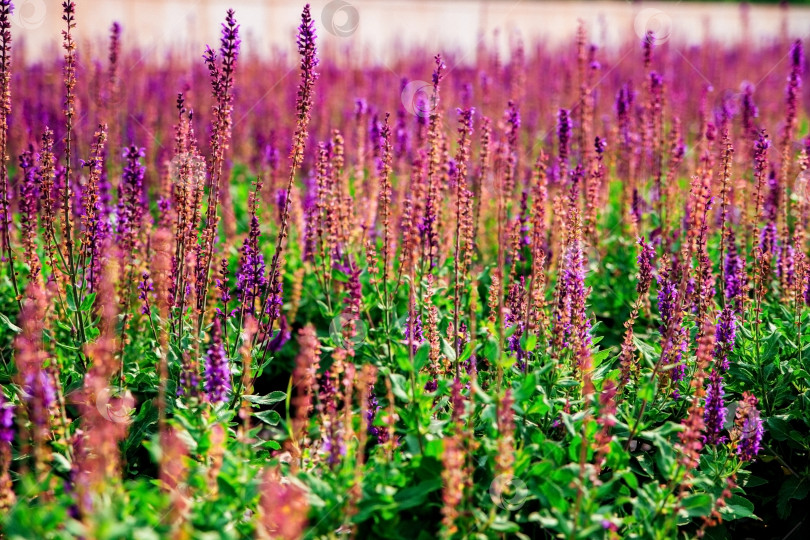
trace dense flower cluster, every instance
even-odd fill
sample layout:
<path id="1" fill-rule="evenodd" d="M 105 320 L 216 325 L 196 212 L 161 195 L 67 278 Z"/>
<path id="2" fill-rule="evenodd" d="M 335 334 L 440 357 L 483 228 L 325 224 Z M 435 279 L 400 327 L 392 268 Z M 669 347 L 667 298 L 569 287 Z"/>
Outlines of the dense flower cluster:
<path id="1" fill-rule="evenodd" d="M 732 431 L 732 440 L 737 442 L 737 446 L 736 453 L 742 460 L 751 461 L 756 457 L 760 450 L 764 429 L 759 410 L 757 409 L 758 399 L 752 394 L 748 392 L 744 392 L 743 397 L 738 406 L 735 417 L 735 425 Z"/>
<path id="2" fill-rule="evenodd" d="M 231 376 L 230 367 L 226 352 L 223 346 L 221 324 L 219 320 L 215 318 L 211 332 L 211 340 L 206 359 L 205 370 L 205 388 L 207 400 L 214 404 L 226 402 L 230 398 L 231 386 Z"/>
<path id="3" fill-rule="evenodd" d="M 12 75 L 11 18 L 30 14 L 0 0 L 0 370 L 0 537 L 135 536 L 146 530 L 161 538 L 193 538 L 211 533 L 268 538 L 400 536 L 622 538 L 701 536 L 724 520 L 729 536 L 777 534 L 782 523 L 765 518 L 798 509 L 804 456 L 794 436 L 808 425 L 804 399 L 809 294 L 807 182 L 810 160 L 802 41 L 745 42 L 745 49 L 707 39 L 701 48 L 680 48 L 646 28 L 618 51 L 591 43 L 583 22 L 571 52 L 509 34 L 507 55 L 485 42 L 468 58 L 413 49 L 384 66 L 346 40 L 322 59 L 315 25 L 342 32 L 328 10 L 302 9 L 294 57 L 245 55 L 235 12 L 229 9 L 215 43 L 193 62 L 171 51 L 160 63 L 126 48 L 128 25 L 112 25 L 104 55 L 74 40 L 82 12 L 70 1 L 62 2 L 64 58 L 38 61 L 14 53 L 25 65 Z M 698 67 L 727 90 L 710 87 L 692 72 Z M 748 480 L 752 471 L 774 485 L 763 490 Z M 362 6 L 340 5 L 351 24 Z"/>
<path id="4" fill-rule="evenodd" d="M 1 387 L 0 389 L 0 443 L 4 443 L 8 444 L 12 443 L 14 436 L 14 409 L 12 405 L 8 403 Z"/>

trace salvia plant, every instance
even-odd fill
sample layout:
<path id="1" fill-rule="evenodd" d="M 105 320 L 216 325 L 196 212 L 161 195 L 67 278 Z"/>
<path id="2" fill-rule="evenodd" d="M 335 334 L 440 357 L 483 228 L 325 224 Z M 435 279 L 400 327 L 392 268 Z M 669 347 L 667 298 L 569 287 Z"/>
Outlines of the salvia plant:
<path id="1" fill-rule="evenodd" d="M 808 253 L 810 151 L 803 43 L 786 37 L 737 47 L 706 38 L 700 47 L 681 47 L 649 33 L 612 51 L 596 48 L 582 25 L 570 47 L 512 40 L 506 58 L 485 38 L 473 59 L 414 48 L 390 65 L 346 62 L 345 49 L 321 50 L 310 6 L 303 7 L 294 55 L 243 56 L 238 14 L 227 11 L 218 42 L 191 64 L 170 53 L 159 63 L 126 46 L 127 25 L 112 24 L 105 48 L 75 41 L 83 12 L 71 1 L 61 2 L 61 55 L 33 62 L 12 49 L 12 2 L 0 0 L 0 533 L 8 538 L 683 538 L 781 538 L 808 532 L 805 509 L 810 488 L 810 263 Z"/>

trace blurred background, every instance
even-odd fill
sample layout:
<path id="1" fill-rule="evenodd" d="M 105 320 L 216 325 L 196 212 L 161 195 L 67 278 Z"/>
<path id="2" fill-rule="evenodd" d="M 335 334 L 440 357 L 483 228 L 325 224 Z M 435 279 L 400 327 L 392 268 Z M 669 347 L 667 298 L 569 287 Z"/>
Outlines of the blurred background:
<path id="1" fill-rule="evenodd" d="M 651 30 L 664 39 L 683 45 L 699 43 L 706 35 L 727 42 L 749 41 L 753 44 L 769 40 L 805 37 L 810 29 L 810 7 L 806 2 L 784 3 L 651 2 L 500 0 L 315 0 L 310 2 L 323 48 L 351 61 L 386 60 L 413 47 L 472 56 L 482 39 L 507 54 L 509 40 L 519 35 L 527 44 L 539 39 L 553 46 L 571 38 L 580 19 L 584 22 L 593 42 L 603 47 L 612 47 Z M 243 54 L 263 56 L 293 51 L 295 29 L 304 0 L 76 0 L 80 48 L 103 47 L 112 21 L 121 22 L 125 47 L 138 47 L 146 60 L 161 60 L 169 49 L 189 59 L 199 59 L 205 44 L 218 42 L 219 26 L 227 9 L 234 8 L 244 37 Z M 62 27 L 60 16 L 61 0 L 17 0 L 13 29 L 16 46 L 23 48 L 28 61 L 48 56 L 55 51 Z"/>

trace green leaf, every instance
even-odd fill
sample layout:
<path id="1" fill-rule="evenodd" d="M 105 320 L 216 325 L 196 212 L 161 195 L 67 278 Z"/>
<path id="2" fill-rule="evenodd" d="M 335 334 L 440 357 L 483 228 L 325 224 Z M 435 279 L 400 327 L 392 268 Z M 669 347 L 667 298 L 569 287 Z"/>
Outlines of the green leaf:
<path id="1" fill-rule="evenodd" d="M 80 308 L 81 312 L 86 312 L 91 310 L 94 304 L 96 296 L 96 292 L 88 294 L 82 301 Z"/>
<path id="2" fill-rule="evenodd" d="M 468 342 L 465 346 L 461 354 L 461 356 L 459 360 L 461 362 L 465 362 L 471 357 L 473 348 L 473 344 L 472 342 Z"/>
<path id="3" fill-rule="evenodd" d="M 597 352 L 593 354 L 592 359 L 592 364 L 594 368 L 599 367 L 604 360 L 610 355 L 611 349 L 605 349 Z"/>
<path id="4" fill-rule="evenodd" d="M 77 347 L 66 344 L 59 342 L 55 342 L 56 346 L 65 350 L 71 351 L 72 352 L 76 352 L 81 350 Z"/>
<path id="5" fill-rule="evenodd" d="M 425 343 L 418 349 L 414 358 L 414 369 L 417 373 L 426 365 L 428 361 L 430 348 L 429 344 Z"/>
<path id="6" fill-rule="evenodd" d="M 131 425 L 129 431 L 129 435 L 124 445 L 124 449 L 127 454 L 134 453 L 143 440 L 149 432 L 150 427 L 157 424 L 158 416 L 158 411 L 151 400 L 144 403 Z"/>
<path id="7" fill-rule="evenodd" d="M 280 422 L 281 418 L 279 413 L 273 410 L 257 412 L 254 416 L 261 421 L 270 425 L 275 426 Z"/>
<path id="8" fill-rule="evenodd" d="M 535 350 L 537 343 L 537 336 L 534 334 L 530 334 L 526 335 L 524 334 L 521 339 L 521 345 L 525 351 L 529 352 L 533 352 Z"/>
<path id="9" fill-rule="evenodd" d="M 450 364 L 454 365 L 456 360 L 456 356 L 455 349 L 451 345 L 446 339 L 442 338 L 442 351 L 445 356 Z"/>
<path id="10" fill-rule="evenodd" d="M 750 475 L 743 485 L 747 488 L 751 488 L 767 484 L 767 480 L 763 478 L 754 475 Z"/>
<path id="11" fill-rule="evenodd" d="M 2 313 L 0 313 L 0 321 L 1 321 L 8 326 L 11 331 L 15 333 L 19 333 L 23 330 L 21 328 L 12 323 L 6 315 Z"/>
<path id="12" fill-rule="evenodd" d="M 410 364 L 410 358 L 403 354 L 397 354 L 396 357 L 397 364 L 401 370 L 410 373 L 412 367 Z"/>
<path id="13" fill-rule="evenodd" d="M 742 518 L 749 518 L 754 516 L 754 504 L 750 501 L 738 495 L 733 495 L 726 501 L 726 505 L 721 508 L 721 512 L 725 520 L 732 520 Z"/>
<path id="14" fill-rule="evenodd" d="M 263 441 L 262 446 L 264 447 L 271 450 L 279 450 L 282 446 L 277 442 L 273 440 Z"/>
<path id="15" fill-rule="evenodd" d="M 782 485 L 779 491 L 777 499 L 777 511 L 780 518 L 785 519 L 791 514 L 791 499 L 802 500 L 807 496 L 810 489 L 810 481 L 799 478 L 795 476 L 790 476 Z"/>
<path id="16" fill-rule="evenodd" d="M 442 482 L 440 478 L 433 478 L 422 482 L 417 485 L 406 488 L 400 491 L 394 496 L 394 500 L 398 503 L 399 508 L 402 510 L 412 508 L 421 505 L 426 502 L 430 493 L 441 488 Z"/>
<path id="17" fill-rule="evenodd" d="M 682 507 L 689 517 L 698 517 L 707 515 L 712 511 L 713 503 L 712 495 L 705 493 L 700 493 L 687 496 L 682 500 Z"/>
<path id="18" fill-rule="evenodd" d="M 391 374 L 390 379 L 392 383 L 392 391 L 394 395 L 405 402 L 410 402 L 410 397 L 405 390 L 405 378 L 400 374 Z"/>
<path id="19" fill-rule="evenodd" d="M 496 516 L 495 520 L 490 524 L 489 528 L 493 531 L 501 533 L 515 533 L 520 530 L 518 524 L 505 518 L 501 516 Z"/>
<path id="20" fill-rule="evenodd" d="M 768 430 L 773 437 L 775 439 L 779 441 L 787 440 L 790 427 L 787 421 L 777 417 L 769 417 L 767 421 Z"/>
<path id="21" fill-rule="evenodd" d="M 70 461 L 63 455 L 57 452 L 53 452 L 52 456 L 54 464 L 54 469 L 63 473 L 68 473 L 72 468 Z"/>
<path id="22" fill-rule="evenodd" d="M 652 365 L 656 363 L 659 358 L 659 355 L 652 346 L 648 344 L 637 336 L 633 336 L 633 342 L 636 347 L 641 353 L 645 360 Z"/>
<path id="23" fill-rule="evenodd" d="M 637 394 L 637 399 L 649 402 L 653 400 L 655 393 L 655 381 L 649 380 L 641 384 L 638 389 Z"/>
<path id="24" fill-rule="evenodd" d="M 72 312 L 76 312 L 76 307 L 75 300 L 73 296 L 73 289 L 71 286 L 67 286 L 65 297 L 66 301 L 68 310 Z"/>
<path id="25" fill-rule="evenodd" d="M 622 477 L 625 481 L 625 483 L 632 489 L 637 491 L 639 484 L 637 477 L 632 472 L 628 471 L 628 472 L 624 473 Z"/>
<path id="26" fill-rule="evenodd" d="M 491 364 L 496 364 L 499 354 L 499 347 L 498 342 L 494 339 L 490 337 L 485 344 L 484 349 L 484 355 Z"/>
<path id="27" fill-rule="evenodd" d="M 274 391 L 269 394 L 264 396 L 252 395 L 243 395 L 244 399 L 251 403 L 255 405 L 268 405 L 280 402 L 286 400 L 286 393 L 281 391 Z"/>

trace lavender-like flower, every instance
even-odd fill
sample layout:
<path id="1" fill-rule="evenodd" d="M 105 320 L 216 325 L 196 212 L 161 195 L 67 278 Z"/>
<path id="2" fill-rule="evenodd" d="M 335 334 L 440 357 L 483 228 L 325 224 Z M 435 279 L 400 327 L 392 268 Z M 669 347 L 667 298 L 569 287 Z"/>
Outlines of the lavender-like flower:
<path id="1" fill-rule="evenodd" d="M 278 352 L 287 342 L 291 337 L 291 330 L 286 317 L 282 315 L 279 320 L 279 329 L 276 335 L 268 342 L 268 350 L 272 352 Z"/>
<path id="2" fill-rule="evenodd" d="M 6 400 L 2 387 L 0 387 L 0 443 L 4 443 L 11 444 L 14 437 L 14 409 L 11 403 Z"/>
<path id="3" fill-rule="evenodd" d="M 25 376 L 23 388 L 26 394 L 34 399 L 38 400 L 44 410 L 48 410 L 56 401 L 56 392 L 54 388 L 53 382 L 46 369 L 38 369 L 38 370 L 30 372 Z"/>
<path id="4" fill-rule="evenodd" d="M 724 428 L 726 413 L 726 409 L 724 401 L 723 379 L 718 368 L 719 364 L 715 362 L 715 366 L 710 376 L 708 386 L 706 390 L 706 398 L 704 412 L 705 433 L 704 438 L 704 443 L 709 444 L 720 444 L 724 443 L 726 438 L 722 432 Z"/>
<path id="5" fill-rule="evenodd" d="M 341 459 L 346 453 L 346 448 L 341 431 L 341 423 L 338 421 L 330 421 L 324 429 L 323 449 L 327 454 L 327 462 L 330 467 L 333 467 L 339 463 Z"/>
<path id="6" fill-rule="evenodd" d="M 223 82 L 226 90 L 233 85 L 233 75 L 239 53 L 241 41 L 239 37 L 239 26 L 236 22 L 235 17 L 235 13 L 233 9 L 228 9 L 226 16 L 226 21 L 222 24 L 220 44 L 220 53 L 222 57 L 222 68 Z"/>
<path id="7" fill-rule="evenodd" d="M 558 123 L 557 127 L 558 131 L 560 179 L 564 181 L 568 166 L 568 160 L 572 128 L 572 125 L 569 111 L 565 109 L 560 109 L 558 113 Z"/>
<path id="8" fill-rule="evenodd" d="M 746 276 L 743 271 L 743 261 L 738 252 L 734 232 L 730 228 L 729 233 L 728 250 L 724 265 L 724 276 L 725 282 L 724 289 L 726 301 L 733 305 L 738 314 L 742 311 L 743 295 Z"/>
<path id="9" fill-rule="evenodd" d="M 656 39 L 655 34 L 653 30 L 648 30 L 645 35 L 642 42 L 643 47 L 643 51 L 644 63 L 645 68 L 649 67 L 652 61 L 653 50 L 655 43 Z"/>
<path id="10" fill-rule="evenodd" d="M 778 267 L 778 273 L 780 277 L 784 279 L 786 288 L 791 289 L 795 279 L 795 252 L 793 246 L 790 244 L 786 244 L 784 248 L 779 250 L 780 259 L 782 262 Z"/>
<path id="11" fill-rule="evenodd" d="M 0 261 L 8 263 L 8 275 L 12 283 L 15 295 L 19 293 L 13 261 L 10 233 L 11 218 L 10 213 L 10 191 L 8 171 L 6 164 L 6 146 L 9 133 L 9 118 L 11 111 L 11 96 L 10 92 L 11 82 L 11 24 L 10 20 L 14 7 L 10 1 L 6 0 L 0 2 L 0 137 L 3 143 L 2 154 L 2 163 L 0 163 Z"/>
<path id="12" fill-rule="evenodd" d="M 312 105 L 312 87 L 318 75 L 315 71 L 319 61 L 316 55 L 317 51 L 315 41 L 317 37 L 314 26 L 314 22 L 310 14 L 310 5 L 306 4 L 302 13 L 302 18 L 298 33 L 297 40 L 298 51 L 301 56 L 301 84 L 298 91 L 298 112 L 308 116 Z"/>
<path id="13" fill-rule="evenodd" d="M 617 94 L 616 101 L 616 112 L 620 127 L 622 142 L 626 145 L 631 142 L 631 135 L 629 131 L 629 125 L 633 110 L 634 99 L 635 95 L 629 83 L 624 83 L 620 88 Z"/>
<path id="14" fill-rule="evenodd" d="M 786 91 L 787 95 L 787 112 L 788 124 L 785 128 L 787 137 L 790 136 L 796 118 L 798 97 L 802 81 L 801 74 L 803 70 L 804 60 L 802 41 L 798 38 L 793 44 L 790 51 L 791 65 L 791 70 L 788 79 L 788 83 Z"/>
<path id="15" fill-rule="evenodd" d="M 645 242 L 643 237 L 639 237 L 638 242 L 640 248 L 638 253 L 637 260 L 639 271 L 639 276 L 637 286 L 637 292 L 642 296 L 648 292 L 652 281 L 654 269 L 655 249 L 653 245 Z"/>
<path id="16" fill-rule="evenodd" d="M 734 439 L 738 440 L 737 453 L 741 460 L 748 461 L 752 461 L 759 452 L 764 431 L 763 424 L 759 412 L 757 408 L 758 400 L 754 395 L 744 391 L 743 396 L 736 413 L 735 426 L 732 436 Z"/>
<path id="17" fill-rule="evenodd" d="M 565 338 L 569 339 L 573 338 L 576 342 L 565 344 L 577 348 L 586 348 L 590 343 L 590 321 L 587 315 L 586 306 L 588 290 L 585 284 L 586 275 L 585 266 L 587 262 L 586 257 L 580 241 L 576 240 L 569 244 L 564 254 L 561 280 L 564 282 L 565 300 L 565 310 L 567 314 L 567 322 L 563 329 Z"/>
<path id="18" fill-rule="evenodd" d="M 219 276 L 215 281 L 215 285 L 219 295 L 219 299 L 225 309 L 218 307 L 216 309 L 217 316 L 225 321 L 229 318 L 231 314 L 227 312 L 227 306 L 231 299 L 231 293 L 228 285 L 229 267 L 229 263 L 227 257 L 223 257 L 220 262 Z"/>
<path id="19" fill-rule="evenodd" d="M 141 302 L 142 300 L 141 314 L 146 315 L 150 315 L 150 310 L 148 297 L 149 293 L 153 291 L 153 286 L 148 272 L 143 272 L 141 280 L 138 285 L 138 289 L 139 293 L 138 297 Z"/>
<path id="20" fill-rule="evenodd" d="M 759 246 L 763 253 L 770 257 L 774 257 L 778 260 L 780 253 L 779 238 L 777 224 L 777 218 L 779 206 L 780 192 L 780 187 L 776 176 L 772 171 L 768 179 L 768 195 L 764 203 L 763 213 L 767 220 L 760 232 L 760 242 Z"/>
<path id="21" fill-rule="evenodd" d="M 182 360 L 179 381 L 180 383 L 177 388 L 177 395 L 181 396 L 198 397 L 199 393 L 199 374 L 196 362 L 192 362 L 188 354 L 184 353 Z"/>
<path id="22" fill-rule="evenodd" d="M 810 305 L 810 276 L 809 274 L 806 278 L 806 283 L 804 289 L 804 294 L 803 292 L 804 300 L 806 305 Z"/>
<path id="23" fill-rule="evenodd" d="M 659 331 L 662 338 L 666 338 L 670 334 L 667 341 L 662 344 L 662 353 L 666 365 L 676 366 L 670 370 L 672 382 L 677 382 L 683 379 L 686 370 L 682 360 L 687 348 L 688 331 L 681 323 L 681 318 L 677 312 L 679 301 L 679 293 L 675 280 L 669 279 L 669 275 L 662 273 L 657 277 L 658 289 L 658 307 L 661 320 Z M 677 397 L 679 393 L 675 388 L 673 395 Z"/>
<path id="24" fill-rule="evenodd" d="M 231 378 L 230 367 L 222 341 L 221 324 L 219 319 L 215 318 L 213 324 L 211 336 L 211 344 L 207 355 L 205 373 L 205 388 L 208 401 L 215 404 L 225 402 L 228 400 L 231 389 Z"/>
<path id="25" fill-rule="evenodd" d="M 525 331 L 526 321 L 525 315 L 526 311 L 525 277 L 521 276 L 519 280 L 513 284 L 507 296 L 507 304 L 508 310 L 504 318 L 504 323 L 507 328 L 515 327 L 512 333 L 507 340 L 507 345 L 511 352 L 516 355 L 518 366 L 523 370 L 527 369 L 526 359 L 527 353 L 521 346 L 520 341 Z"/>
<path id="26" fill-rule="evenodd" d="M 663 336 L 668 325 L 674 318 L 678 299 L 678 291 L 674 280 L 670 280 L 668 275 L 662 272 L 657 278 L 657 282 L 659 291 L 657 300 L 659 313 L 661 319 L 661 323 L 659 330 Z"/>
<path id="27" fill-rule="evenodd" d="M 643 203 L 644 201 L 642 197 L 641 197 L 637 188 L 633 188 L 632 195 L 630 212 L 634 223 L 638 225 L 641 223 L 644 216 Z"/>
<path id="28" fill-rule="evenodd" d="M 765 173 L 765 166 L 767 162 L 767 151 L 771 146 L 771 142 L 766 131 L 764 129 L 759 131 L 754 147 L 755 155 L 754 153 L 755 173 Z"/>
<path id="29" fill-rule="evenodd" d="M 277 214 L 279 221 L 283 218 L 286 201 L 288 197 L 288 191 L 284 188 L 277 189 L 275 201 L 277 209 Z"/>
<path id="30" fill-rule="evenodd" d="M 122 180 L 119 186 L 119 194 L 117 232 L 117 240 L 125 253 L 132 253 L 141 225 L 143 213 L 142 199 L 143 195 L 143 181 L 146 168 L 140 164 L 140 158 L 145 157 L 145 150 L 132 145 L 125 150 L 124 155 L 126 162 L 123 172 Z"/>
<path id="31" fill-rule="evenodd" d="M 519 232 L 519 246 L 521 250 L 529 247 L 531 244 L 531 229 L 530 227 L 531 213 L 529 208 L 528 199 L 529 194 L 527 190 L 523 190 L 521 197 L 519 221 L 520 225 Z M 524 255 L 522 251 L 518 253 L 520 260 L 524 260 Z"/>
<path id="32" fill-rule="evenodd" d="M 734 309 L 728 303 L 720 314 L 716 327 L 716 336 L 714 356 L 717 361 L 724 371 L 729 368 L 728 355 L 734 348 L 736 332 L 736 318 Z"/>
<path id="33" fill-rule="evenodd" d="M 408 343 L 412 343 L 412 350 L 414 355 L 418 349 L 424 342 L 424 336 L 421 318 L 419 314 L 415 313 L 414 321 L 412 324 L 409 316 L 405 319 L 404 335 L 406 344 Z"/>
<path id="34" fill-rule="evenodd" d="M 254 313 L 256 299 L 267 283 L 265 275 L 265 265 L 264 258 L 260 251 L 258 246 L 260 231 L 258 220 L 254 214 L 251 219 L 248 237 L 244 241 L 240 262 L 240 268 L 237 277 L 237 289 L 244 313 Z"/>
<path id="35" fill-rule="evenodd" d="M 292 188 L 296 172 L 303 162 L 313 98 L 314 85 L 318 75 L 315 69 L 318 63 L 316 52 L 314 22 L 311 16 L 309 3 L 303 10 L 297 38 L 298 51 L 301 57 L 301 80 L 298 87 L 296 105 L 297 121 L 290 156 L 291 164 L 283 213 L 278 233 L 275 252 L 270 267 L 270 276 L 267 282 L 266 301 L 261 311 L 269 316 L 269 322 L 261 325 L 267 341 L 272 333 L 265 330 L 271 329 L 278 318 L 283 304 L 283 281 L 280 276 L 282 260 L 283 243 L 288 234 L 289 209 L 291 200 L 290 192 Z M 267 351 L 266 341 L 262 344 L 263 358 Z"/>
<path id="36" fill-rule="evenodd" d="M 753 96 L 754 86 L 750 83 L 746 82 L 742 84 L 742 96 L 741 100 L 742 116 L 742 125 L 745 135 L 756 136 L 756 128 L 753 121 L 758 117 L 759 111 L 754 101 Z"/>
<path id="37" fill-rule="evenodd" d="M 362 292 L 362 285 L 360 281 L 360 276 L 362 271 L 359 265 L 349 262 L 348 272 L 348 281 L 345 287 L 346 295 L 343 301 L 344 305 L 342 317 L 343 330 L 343 348 L 349 350 L 353 349 L 354 339 L 357 335 L 357 327 L 356 323 L 360 318 L 363 297 Z"/>
<path id="38" fill-rule="evenodd" d="M 368 406 L 366 414 L 369 435 L 375 438 L 378 444 L 384 444 L 387 440 L 388 433 L 386 429 L 374 426 L 375 419 L 381 407 L 379 405 L 378 400 L 373 388 L 371 388 L 369 393 L 368 402 Z"/>
<path id="39" fill-rule="evenodd" d="M 521 122 L 520 112 L 516 103 L 510 100 L 508 106 L 506 114 L 507 126 L 507 138 L 510 148 L 513 153 L 517 153 L 518 149 L 519 137 Z"/>
<path id="40" fill-rule="evenodd" d="M 30 269 L 30 279 L 36 279 L 40 270 L 36 240 L 38 225 L 39 196 L 39 172 L 36 162 L 40 159 L 30 145 L 28 150 L 22 153 L 19 158 L 19 165 L 22 172 L 22 181 L 19 187 L 19 208 L 21 227 L 21 236 L 24 247 L 24 259 Z"/>
<path id="41" fill-rule="evenodd" d="M 278 320 L 281 315 L 281 309 L 283 305 L 283 283 L 281 279 L 277 279 L 273 288 L 270 292 L 270 295 L 267 302 L 267 306 L 265 314 L 269 315 L 271 320 Z"/>

